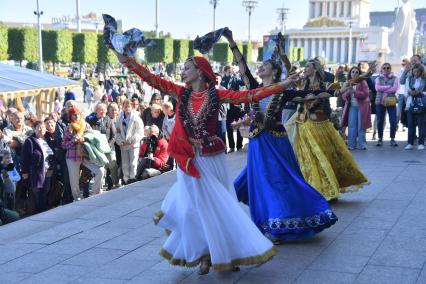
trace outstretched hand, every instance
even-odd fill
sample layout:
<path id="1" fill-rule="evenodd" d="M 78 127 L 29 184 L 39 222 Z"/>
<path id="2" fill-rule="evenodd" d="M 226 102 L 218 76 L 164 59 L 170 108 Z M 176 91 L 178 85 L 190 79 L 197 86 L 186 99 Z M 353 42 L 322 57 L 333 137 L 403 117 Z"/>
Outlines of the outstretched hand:
<path id="1" fill-rule="evenodd" d="M 126 56 L 125 56 L 114 51 L 114 52 L 118 59 L 121 64 L 123 64 L 127 62 L 130 57 Z"/>
<path id="2" fill-rule="evenodd" d="M 302 71 L 295 73 L 291 75 L 290 75 L 283 81 L 285 85 L 288 85 L 297 81 L 300 79 L 300 74 L 301 76 Z"/>

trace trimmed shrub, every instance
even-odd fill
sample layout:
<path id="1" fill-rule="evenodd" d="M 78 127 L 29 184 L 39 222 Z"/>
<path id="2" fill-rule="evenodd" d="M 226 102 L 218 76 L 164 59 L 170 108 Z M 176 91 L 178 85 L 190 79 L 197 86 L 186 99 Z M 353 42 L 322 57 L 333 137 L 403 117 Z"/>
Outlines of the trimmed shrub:
<path id="1" fill-rule="evenodd" d="M 96 33 L 73 33 L 73 49 L 72 58 L 73 62 L 77 62 L 85 64 L 93 64 L 97 63 L 98 59 L 97 57 L 98 53 L 98 41 Z"/>
<path id="2" fill-rule="evenodd" d="M 171 63 L 173 62 L 173 40 L 170 38 L 162 38 L 160 39 L 152 39 L 155 43 L 155 45 L 147 47 L 145 50 L 145 57 L 147 62 L 150 63 L 156 63 L 160 62 Z"/>
<path id="3" fill-rule="evenodd" d="M 38 62 L 38 38 L 36 29 L 32 28 L 9 28 L 8 31 L 8 49 L 9 59 L 19 61 L 26 60 L 32 62 Z"/>

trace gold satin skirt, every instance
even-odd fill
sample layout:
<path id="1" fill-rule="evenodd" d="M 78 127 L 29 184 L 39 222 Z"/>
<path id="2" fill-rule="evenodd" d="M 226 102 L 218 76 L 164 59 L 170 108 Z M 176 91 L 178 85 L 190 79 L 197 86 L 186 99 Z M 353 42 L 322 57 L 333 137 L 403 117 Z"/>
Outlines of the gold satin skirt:
<path id="1" fill-rule="evenodd" d="M 300 165 L 301 170 L 306 181 L 324 196 L 328 200 L 337 199 L 341 193 L 357 191 L 366 184 L 369 184 L 368 180 L 361 171 L 342 138 L 329 121 L 315 122 L 308 120 L 304 122 L 296 121 L 297 131 L 293 147 Z"/>

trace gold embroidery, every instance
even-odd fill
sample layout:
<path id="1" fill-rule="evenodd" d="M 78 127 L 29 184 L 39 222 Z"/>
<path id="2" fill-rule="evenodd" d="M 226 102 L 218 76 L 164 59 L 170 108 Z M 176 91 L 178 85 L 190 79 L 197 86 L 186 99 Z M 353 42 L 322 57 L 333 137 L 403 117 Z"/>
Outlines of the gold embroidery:
<path id="1" fill-rule="evenodd" d="M 278 251 L 274 246 L 262 254 L 255 256 L 248 257 L 244 258 L 234 259 L 228 263 L 216 264 L 212 264 L 212 269 L 219 271 L 228 271 L 232 270 L 236 266 L 245 265 L 249 265 L 262 264 L 270 260 Z M 193 261 L 189 261 L 182 259 L 175 259 L 172 254 L 167 251 L 163 248 L 160 251 L 160 255 L 169 261 L 170 264 L 175 265 L 189 267 L 194 267 L 200 264 L 202 260 L 207 259 L 211 259 L 210 255 L 208 254 L 202 256 Z"/>

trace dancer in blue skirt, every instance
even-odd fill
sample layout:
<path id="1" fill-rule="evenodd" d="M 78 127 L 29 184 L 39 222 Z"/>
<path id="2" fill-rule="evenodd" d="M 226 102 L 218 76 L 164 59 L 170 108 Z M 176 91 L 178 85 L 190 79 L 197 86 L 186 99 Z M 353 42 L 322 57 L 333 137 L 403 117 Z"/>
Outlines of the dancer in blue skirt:
<path id="1" fill-rule="evenodd" d="M 334 224 L 338 220 L 324 197 L 305 181 L 290 143 L 285 129 L 281 122 L 282 110 L 286 102 L 293 97 L 306 95 L 308 93 L 318 93 L 318 91 L 295 91 L 290 95 L 288 89 L 285 95 L 279 93 L 254 104 L 255 118 L 251 126 L 247 165 L 234 182 L 235 189 L 239 200 L 245 203 L 249 206 L 252 220 L 264 234 L 277 244 L 285 240 L 293 240 L 311 237 Z M 237 61 L 246 86 L 250 89 L 256 88 L 260 86 L 251 74 L 243 57 L 232 37 L 232 32 L 228 29 L 224 35 L 227 39 Z M 262 80 L 264 87 L 279 81 L 281 76 L 281 67 L 273 60 L 263 62 L 257 73 Z"/>

